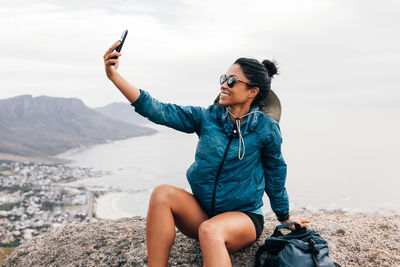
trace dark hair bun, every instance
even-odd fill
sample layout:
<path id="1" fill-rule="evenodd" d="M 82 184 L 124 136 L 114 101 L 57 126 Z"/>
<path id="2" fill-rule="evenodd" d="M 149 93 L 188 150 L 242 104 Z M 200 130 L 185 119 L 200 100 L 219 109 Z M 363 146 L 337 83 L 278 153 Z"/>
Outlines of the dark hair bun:
<path id="1" fill-rule="evenodd" d="M 267 69 L 268 73 L 271 78 L 276 74 L 278 73 L 278 69 L 276 65 L 277 65 L 276 61 L 264 60 L 262 62 L 263 66 Z"/>

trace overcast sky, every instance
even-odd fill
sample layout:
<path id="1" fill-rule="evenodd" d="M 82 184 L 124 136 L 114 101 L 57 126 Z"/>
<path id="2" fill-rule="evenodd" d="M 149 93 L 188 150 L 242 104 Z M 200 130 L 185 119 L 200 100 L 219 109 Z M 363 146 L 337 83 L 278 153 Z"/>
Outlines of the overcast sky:
<path id="1" fill-rule="evenodd" d="M 399 12 L 400 0 L 373 1 L 367 0 L 246 1 L 176 0 L 154 1 L 31 1 L 0 1 L 0 38 L 0 99 L 25 94 L 81 98 L 89 107 L 98 107 L 113 102 L 126 100 L 105 76 L 102 57 L 106 49 L 119 38 L 124 29 L 129 29 L 119 69 L 120 73 L 135 86 L 147 90 L 160 99 L 175 103 L 208 106 L 219 92 L 218 79 L 238 57 L 252 57 L 259 60 L 274 59 L 278 61 L 281 74 L 274 79 L 272 86 L 285 104 L 296 103 L 296 99 L 317 99 L 322 105 L 335 103 L 369 105 L 397 107 L 400 100 L 399 82 L 400 58 Z"/>

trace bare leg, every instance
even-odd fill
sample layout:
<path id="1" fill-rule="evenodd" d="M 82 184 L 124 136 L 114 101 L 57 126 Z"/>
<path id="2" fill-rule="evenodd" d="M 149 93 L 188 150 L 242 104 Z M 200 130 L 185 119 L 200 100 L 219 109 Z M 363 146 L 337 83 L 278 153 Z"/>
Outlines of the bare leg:
<path id="1" fill-rule="evenodd" d="M 202 265 L 208 267 L 213 266 L 232 266 L 230 261 L 229 252 L 235 252 L 247 245 L 255 241 L 256 237 L 256 233 L 254 225 L 250 218 L 245 213 L 234 211 L 232 212 L 226 212 L 218 215 L 202 223 L 199 228 L 199 236 L 200 244 L 203 254 L 204 264 Z"/>
<path id="2" fill-rule="evenodd" d="M 198 228 L 201 223 L 209 218 L 209 217 L 203 210 L 193 195 L 182 189 L 171 185 L 161 185 L 156 187 L 153 191 L 150 199 L 148 211 L 146 219 L 146 237 L 148 257 L 148 267 L 159 266 L 167 266 L 170 251 L 175 239 L 175 225 L 187 236 L 198 239 Z"/>

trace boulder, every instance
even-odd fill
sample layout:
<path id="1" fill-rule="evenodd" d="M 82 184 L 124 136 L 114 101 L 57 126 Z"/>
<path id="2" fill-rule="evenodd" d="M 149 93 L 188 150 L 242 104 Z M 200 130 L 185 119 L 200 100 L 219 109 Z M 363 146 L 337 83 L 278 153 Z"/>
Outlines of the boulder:
<path id="1" fill-rule="evenodd" d="M 62 228 L 53 229 L 32 239 L 16 248 L 3 264 L 3 266 L 147 266 L 147 257 L 145 233 L 145 218 L 137 216 L 134 217 L 112 220 L 100 219 L 94 222 L 85 222 L 68 225 Z M 361 214 L 355 215 L 348 215 L 336 212 L 326 212 L 311 214 L 296 214 L 292 216 L 311 220 L 310 226 L 321 234 L 329 242 L 331 258 L 343 266 L 400 266 L 400 216 L 394 216 L 386 217 Z M 198 240 L 190 239 L 177 230 L 175 242 L 171 250 L 168 266 L 202 266 L 202 254 Z M 256 250 L 273 231 L 278 222 L 273 215 L 265 215 L 264 231 L 259 240 L 235 253 L 230 253 L 231 261 L 233 266 L 254 266 L 254 259 Z"/>

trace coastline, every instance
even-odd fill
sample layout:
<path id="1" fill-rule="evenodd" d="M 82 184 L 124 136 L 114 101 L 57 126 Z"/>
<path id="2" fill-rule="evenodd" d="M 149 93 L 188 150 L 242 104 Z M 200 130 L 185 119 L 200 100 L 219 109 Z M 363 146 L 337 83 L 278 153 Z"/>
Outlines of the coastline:
<path id="1" fill-rule="evenodd" d="M 99 195 L 99 191 L 93 192 L 95 195 L 93 203 L 93 217 L 100 219 L 108 219 L 115 220 L 137 216 L 146 217 L 142 215 L 125 212 L 119 208 L 117 202 L 121 200 L 121 198 L 132 196 L 135 194 L 132 192 L 126 191 L 104 190 Z M 391 218 L 400 219 L 400 214 L 392 214 L 378 213 L 373 211 L 369 212 L 355 212 L 351 210 L 343 209 L 317 209 L 309 210 L 305 208 L 300 208 L 298 209 L 291 209 L 290 213 L 292 217 L 302 216 L 310 214 L 326 215 L 330 215 L 357 216 L 364 216 L 380 218 L 384 218 L 386 217 Z M 275 218 L 275 214 L 271 211 L 263 211 L 264 217 L 270 217 Z M 86 190 L 91 191 L 90 188 Z"/>
<path id="2" fill-rule="evenodd" d="M 110 139 L 102 143 L 98 143 L 90 145 L 81 145 L 78 147 L 72 148 L 58 154 L 51 156 L 36 157 L 32 156 L 23 156 L 14 154 L 4 153 L 0 153 L 0 160 L 8 161 L 25 162 L 39 163 L 48 164 L 71 164 L 76 162 L 73 160 L 62 158 L 72 154 L 77 153 L 90 148 L 97 145 L 111 144 L 115 142 L 143 136 L 148 136 L 156 134 L 159 131 L 149 126 L 144 126 L 156 130 L 156 132 L 144 134 L 136 136 L 131 136 L 120 139 Z"/>
<path id="3" fill-rule="evenodd" d="M 94 205 L 93 207 L 94 217 L 98 219 L 109 219 L 114 220 L 122 218 L 131 217 L 135 214 L 130 214 L 123 211 L 117 207 L 116 202 L 121 198 L 130 194 L 126 192 L 106 191 L 99 196 L 94 198 Z"/>
<path id="4" fill-rule="evenodd" d="M 62 160 L 62 157 L 67 156 L 71 154 L 79 152 L 89 148 L 91 146 L 78 146 L 80 147 L 73 148 L 65 151 L 54 156 L 57 158 L 61 158 Z"/>
<path id="5" fill-rule="evenodd" d="M 23 162 L 41 163 L 46 164 L 68 164 L 74 162 L 71 160 L 60 158 L 57 157 L 59 156 L 49 157 L 29 157 L 12 154 L 0 153 L 0 160 L 8 161 Z"/>

